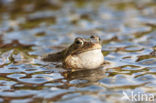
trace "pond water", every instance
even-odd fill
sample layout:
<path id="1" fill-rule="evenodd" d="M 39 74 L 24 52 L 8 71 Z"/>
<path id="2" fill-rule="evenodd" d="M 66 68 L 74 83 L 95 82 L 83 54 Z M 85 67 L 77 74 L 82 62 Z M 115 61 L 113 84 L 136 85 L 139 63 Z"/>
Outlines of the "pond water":
<path id="1" fill-rule="evenodd" d="M 133 102 L 146 103 L 151 100 L 154 103 L 154 99 L 153 96 L 156 97 L 156 25 L 156 0 L 78 0 L 0 0 L 0 102 L 23 103 L 53 103 L 51 102 L 64 103 L 129 103 Z M 92 34 L 100 35 L 103 45 L 102 51 L 105 57 L 105 60 L 111 62 L 112 66 L 105 69 L 90 70 L 67 72 L 64 68 L 58 67 L 53 63 L 47 63 L 40 60 L 40 56 L 49 53 L 58 51 L 70 45 L 73 41 L 75 37 L 86 37 Z M 146 99 L 141 97 L 141 95 L 146 95 Z M 132 94 L 138 95 L 133 99 Z M 122 98 L 126 96 L 129 98 Z"/>

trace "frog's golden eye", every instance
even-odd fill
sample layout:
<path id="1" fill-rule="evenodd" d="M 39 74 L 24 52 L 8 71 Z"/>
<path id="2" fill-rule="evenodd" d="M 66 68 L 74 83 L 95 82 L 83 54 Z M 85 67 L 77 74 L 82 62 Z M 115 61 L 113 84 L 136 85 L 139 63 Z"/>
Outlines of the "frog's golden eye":
<path id="1" fill-rule="evenodd" d="M 83 45 L 84 41 L 80 38 L 78 38 L 75 40 L 75 44 L 82 45 Z"/>
<path id="2" fill-rule="evenodd" d="M 82 40 L 78 40 L 77 39 L 76 44 L 83 44 L 83 41 Z"/>

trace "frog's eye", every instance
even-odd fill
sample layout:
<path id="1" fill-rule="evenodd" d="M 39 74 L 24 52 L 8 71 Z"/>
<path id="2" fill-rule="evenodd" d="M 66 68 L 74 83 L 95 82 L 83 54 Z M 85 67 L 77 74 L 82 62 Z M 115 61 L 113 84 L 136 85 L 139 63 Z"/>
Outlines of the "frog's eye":
<path id="1" fill-rule="evenodd" d="M 81 44 L 82 46 L 83 42 L 82 40 L 76 40 L 75 43 L 77 44 Z"/>
<path id="2" fill-rule="evenodd" d="M 75 44 L 79 45 L 83 45 L 84 42 L 82 38 L 76 38 L 75 40 Z"/>

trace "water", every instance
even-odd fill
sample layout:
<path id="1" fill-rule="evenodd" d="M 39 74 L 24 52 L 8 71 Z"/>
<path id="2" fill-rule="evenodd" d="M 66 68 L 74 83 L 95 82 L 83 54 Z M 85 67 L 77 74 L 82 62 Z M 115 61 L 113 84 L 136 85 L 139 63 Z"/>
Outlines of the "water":
<path id="1" fill-rule="evenodd" d="M 156 95 L 155 86 L 156 88 L 156 58 L 155 54 L 156 38 L 156 0 L 93 0 L 89 1 L 77 0 L 45 0 L 47 1 L 39 0 L 24 0 L 20 1 L 16 0 L 0 0 L 0 102 L 23 103 L 47 103 L 51 102 L 64 103 L 74 103 L 72 102 L 81 103 L 104 103 L 102 102 L 111 103 L 131 103 L 132 101 L 121 98 L 124 96 L 123 92 L 127 93 L 129 97 L 131 92 Z M 92 34 L 96 34 L 101 37 L 103 45 L 103 52 L 106 60 L 112 63 L 113 67 L 109 67 L 105 69 L 88 70 L 82 71 L 68 72 L 60 67 L 56 67 L 54 63 L 43 63 L 39 58 L 44 54 L 58 51 L 66 47 L 72 43 L 75 37 L 81 36 L 82 37 L 86 37 Z M 144 103 L 148 101 L 140 101 Z"/>

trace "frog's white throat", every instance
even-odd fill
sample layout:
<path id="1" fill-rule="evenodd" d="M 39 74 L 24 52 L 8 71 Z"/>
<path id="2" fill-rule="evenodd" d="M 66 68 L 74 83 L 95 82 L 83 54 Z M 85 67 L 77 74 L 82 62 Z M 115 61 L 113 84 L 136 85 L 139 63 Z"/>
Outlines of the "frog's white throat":
<path id="1" fill-rule="evenodd" d="M 71 61 L 66 61 L 72 66 L 70 67 L 75 66 L 77 68 L 81 68 L 94 69 L 100 66 L 104 61 L 104 57 L 101 51 L 101 49 L 94 49 L 96 50 L 92 50 L 84 52 L 83 52 L 79 54 L 71 56 L 68 60 L 69 60 Z"/>

